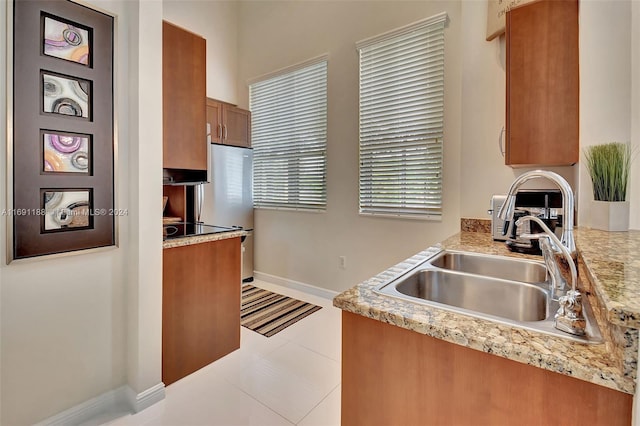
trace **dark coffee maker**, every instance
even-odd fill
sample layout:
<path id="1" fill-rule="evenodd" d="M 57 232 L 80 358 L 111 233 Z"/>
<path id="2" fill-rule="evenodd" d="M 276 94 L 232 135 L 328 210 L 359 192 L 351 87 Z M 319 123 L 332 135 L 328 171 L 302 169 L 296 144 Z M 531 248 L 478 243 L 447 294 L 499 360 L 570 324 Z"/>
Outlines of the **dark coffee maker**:
<path id="1" fill-rule="evenodd" d="M 533 240 L 522 238 L 521 235 L 526 234 L 531 234 L 542 233 L 543 231 L 539 225 L 532 221 L 528 221 L 519 227 L 514 224 L 519 218 L 530 215 L 538 217 L 557 235 L 561 232 L 562 216 L 559 212 L 561 212 L 562 204 L 562 199 L 560 191 L 552 190 L 524 190 L 517 193 L 516 198 L 516 208 L 514 212 L 513 220 L 509 223 L 508 237 L 506 244 L 509 250 L 522 253 L 541 255 L 541 250 L 537 239 Z"/>
<path id="2" fill-rule="evenodd" d="M 535 234 L 544 232 L 538 224 L 532 221 L 528 221 L 519 227 L 515 223 L 519 218 L 530 215 L 537 216 L 528 211 L 522 210 L 516 210 L 514 213 L 514 218 L 509 237 L 506 242 L 507 247 L 512 251 L 529 254 L 540 255 L 542 254 L 539 245 L 539 239 L 533 239 L 522 238 L 521 235 L 526 234 Z M 551 219 L 547 219 L 540 217 L 550 229 L 556 233 L 556 228 L 558 223 L 562 223 L 557 218 Z"/>

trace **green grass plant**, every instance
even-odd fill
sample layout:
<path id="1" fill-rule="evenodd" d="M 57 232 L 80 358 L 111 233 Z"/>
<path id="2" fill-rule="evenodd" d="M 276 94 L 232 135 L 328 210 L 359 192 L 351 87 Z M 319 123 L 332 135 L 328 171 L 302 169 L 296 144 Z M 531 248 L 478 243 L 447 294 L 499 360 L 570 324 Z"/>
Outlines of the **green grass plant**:
<path id="1" fill-rule="evenodd" d="M 585 149 L 586 166 L 589 172 L 592 181 L 593 187 L 594 200 L 601 201 L 625 201 L 629 181 L 632 156 L 632 151 L 629 143 L 612 142 L 610 143 L 590 146 Z"/>

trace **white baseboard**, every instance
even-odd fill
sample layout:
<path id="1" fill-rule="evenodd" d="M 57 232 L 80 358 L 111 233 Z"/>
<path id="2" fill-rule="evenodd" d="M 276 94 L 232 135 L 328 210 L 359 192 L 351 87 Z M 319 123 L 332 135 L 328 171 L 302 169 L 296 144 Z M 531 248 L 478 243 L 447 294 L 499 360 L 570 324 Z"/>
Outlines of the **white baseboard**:
<path id="1" fill-rule="evenodd" d="M 58 426 L 77 425 L 88 421 L 108 411 L 116 409 L 120 407 L 126 406 L 126 385 L 122 387 L 109 391 L 55 415 L 36 424 L 36 426 Z"/>
<path id="2" fill-rule="evenodd" d="M 312 285 L 273 275 L 257 271 L 254 271 L 254 277 L 255 279 L 279 285 L 296 290 L 302 291 L 308 293 L 331 300 L 340 293 Z"/>
<path id="3" fill-rule="evenodd" d="M 136 394 L 134 390 L 127 386 L 127 401 L 131 410 L 135 413 L 139 412 L 164 399 L 165 397 L 165 386 L 162 382 L 140 393 Z"/>
<path id="4" fill-rule="evenodd" d="M 35 426 L 66 426 L 83 424 L 104 415 L 105 413 L 122 412 L 138 412 L 163 399 L 165 395 L 164 391 L 165 387 L 163 383 L 159 384 L 138 394 L 135 393 L 129 386 L 125 386 L 109 391 L 46 419 L 36 424 Z"/>

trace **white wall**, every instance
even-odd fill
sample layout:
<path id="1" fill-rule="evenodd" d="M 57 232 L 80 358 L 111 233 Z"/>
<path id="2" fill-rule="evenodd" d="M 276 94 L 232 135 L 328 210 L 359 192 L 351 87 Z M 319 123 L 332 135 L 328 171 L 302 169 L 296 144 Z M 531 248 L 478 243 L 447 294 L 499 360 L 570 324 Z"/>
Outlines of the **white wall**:
<path id="1" fill-rule="evenodd" d="M 4 141 L 0 145 L 0 160 L 0 164 L 5 164 L 6 158 L 4 151 L 7 129 L 6 125 L 7 109 L 7 105 L 6 79 L 0 80 L 0 141 Z M 2 291 L 3 285 L 2 272 L 0 269 L 0 422 L 1 424 L 4 413 L 2 409 L 3 404 L 2 379 L 3 351 L 4 346 L 2 342 L 3 319 L 2 302 L 3 302 Z M 7 30 L 6 32 L 7 7 L 4 2 L 0 2 L 0 58 L 7 58 L 8 54 L 7 50 Z M 6 192 L 3 188 L 6 188 L 6 177 L 4 173 L 0 173 L 0 208 L 5 208 L 6 204 L 4 200 Z M 6 235 L 6 226 L 2 222 L 2 218 L 0 218 L 0 239 Z M 6 70 L 3 69 L 0 73 L 5 76 Z M 2 262 L 1 258 L 3 254 L 0 248 L 0 262 Z M 1 61 L 6 64 L 6 60 Z"/>
<path id="2" fill-rule="evenodd" d="M 580 3 L 580 142 L 581 150 L 588 146 L 615 141 L 626 142 L 631 140 L 631 1 L 607 1 L 585 0 Z M 578 198 L 579 222 L 590 225 L 589 206 L 593 199 L 591 182 L 585 166 L 580 164 L 580 192 Z M 638 219 L 634 218 L 635 227 L 638 227 Z M 632 217 L 639 214 L 632 212 Z"/>
<path id="3" fill-rule="evenodd" d="M 631 1 L 581 0 L 580 5 L 580 160 L 584 159 L 581 152 L 586 146 L 613 141 L 630 141 L 640 150 L 640 106 L 640 48 L 638 24 L 634 25 L 635 37 L 631 35 Z M 513 179 L 526 170 L 507 168 L 497 150 L 499 129 L 504 123 L 505 99 L 505 54 L 504 35 L 489 42 L 483 41 L 486 27 L 486 6 L 484 2 L 462 1 L 463 34 L 462 143 L 461 217 L 485 217 L 491 194 L 505 192 Z M 591 181 L 584 165 L 551 169 L 566 177 L 576 193 L 579 225 L 589 225 L 589 210 L 592 197 Z M 631 181 L 631 227 L 640 230 L 640 161 L 636 160 Z M 632 41 L 634 49 L 635 71 L 631 72 L 631 57 Z M 544 187 L 544 181 L 539 181 L 535 186 Z M 635 129 L 632 136 L 632 113 Z M 632 91 L 632 75 L 635 79 Z"/>
<path id="4" fill-rule="evenodd" d="M 632 1 L 631 6 L 631 118 L 631 141 L 637 153 L 640 149 L 640 3 Z M 636 161 L 633 163 L 630 187 L 630 228 L 640 230 L 640 161 L 636 153 Z M 633 425 L 640 426 L 640 392 L 636 392 L 634 396 Z M 635 388 L 640 390 L 640 384 L 638 381 Z M 640 347 L 638 356 L 640 357 Z"/>
<path id="5" fill-rule="evenodd" d="M 488 218 L 487 211 L 491 195 L 505 193 L 514 177 L 514 170 L 504 164 L 504 158 L 500 153 L 498 145 L 499 134 L 505 123 L 506 78 L 505 69 L 505 40 L 503 35 L 490 42 L 485 41 L 487 9 L 486 2 L 462 2 L 462 53 L 463 63 L 462 86 L 462 141 L 463 147 L 461 159 L 461 193 L 462 217 Z"/>
<path id="6" fill-rule="evenodd" d="M 334 290 L 344 289 L 458 230 L 460 217 L 488 218 L 487 211 L 491 195 L 505 193 L 514 178 L 528 169 L 513 169 L 505 165 L 498 149 L 498 137 L 505 118 L 505 45 L 503 36 L 491 42 L 485 41 L 487 9 L 485 2 L 251 2 L 240 2 L 239 26 L 239 104 L 248 105 L 247 79 L 329 52 L 328 207 L 326 213 L 316 214 L 256 210 L 256 270 Z M 358 93 L 356 41 L 412 22 L 434 14 L 441 10 L 450 11 L 450 22 L 446 30 L 445 145 L 445 220 L 441 223 L 360 217 L 357 213 Z M 577 180 L 575 167 L 552 168 L 565 177 L 574 187 Z M 338 269 L 338 256 L 347 256 L 347 270 Z M 553 187 L 547 181 L 531 182 L 528 187 Z"/>
<path id="7" fill-rule="evenodd" d="M 499 146 L 500 131 L 505 124 L 506 104 L 506 47 L 504 35 L 496 38 L 490 42 L 486 42 L 487 3 L 479 1 L 462 1 L 462 120 L 461 193 L 461 217 L 490 218 L 487 212 L 492 194 L 505 194 L 515 178 L 531 168 L 512 168 L 505 165 Z M 544 167 L 562 175 L 576 189 L 575 167 Z M 544 180 L 535 180 L 526 184 L 525 188 L 554 188 L 554 185 Z"/>
<path id="8" fill-rule="evenodd" d="M 631 141 L 636 153 L 635 161 L 632 164 L 632 173 L 630 187 L 630 228 L 640 230 L 640 3 L 636 2 L 632 2 L 631 55 L 632 64 L 631 69 L 631 127 Z"/>
<path id="9" fill-rule="evenodd" d="M 161 3 L 143 0 L 138 14 L 139 1 L 92 0 L 91 4 L 117 15 L 116 95 L 119 151 L 119 161 L 116 173 L 118 207 L 129 209 L 130 216 L 120 218 L 120 246 L 98 253 L 77 255 L 55 259 L 42 259 L 5 265 L 6 253 L 5 243 L 0 244 L 0 277 L 2 417 L 0 423 L 10 425 L 31 424 L 127 383 L 137 392 L 160 382 L 160 353 L 161 265 L 160 208 L 161 182 L 161 134 L 157 125 L 161 120 L 161 87 L 158 83 L 158 59 L 161 55 L 160 19 Z M 141 63 L 137 69 L 144 78 L 139 87 L 129 82 L 130 58 Z M 0 176 L 0 208 L 6 208 L 6 180 L 3 172 Z M 0 34 L 6 34 L 6 1 L 0 4 Z M 3 110 L 0 121 L 1 140 L 6 141 L 5 114 Z M 144 16 L 155 17 L 156 28 L 140 24 Z M 3 77 L 0 81 L 0 99 L 7 99 L 6 82 Z M 127 328 L 136 331 L 135 339 L 127 344 Z M 4 142 L 0 151 L 0 164 L 6 164 Z M 0 235 L 6 236 L 6 224 L 3 219 L 0 223 Z M 135 365 L 129 362 L 128 350 L 134 350 Z M 138 298 L 132 299 L 128 296 L 131 291 L 138 292 Z M 1 56 L 5 58 L 5 43 L 1 43 Z M 160 14 L 152 11 L 159 6 Z"/>
<path id="10" fill-rule="evenodd" d="M 122 148 L 128 149 L 129 165 L 129 174 L 122 183 L 130 188 L 129 204 L 130 216 L 130 253 L 127 258 L 127 285 L 126 289 L 127 313 L 127 383 L 136 396 L 161 382 L 162 356 L 162 238 L 160 232 L 162 211 L 157 201 L 162 197 L 162 127 L 157 124 L 162 122 L 162 2 L 154 0 L 125 1 L 130 15 L 129 52 L 129 66 L 123 77 L 123 90 L 128 90 L 130 127 L 129 132 L 129 145 Z"/>
<path id="11" fill-rule="evenodd" d="M 257 210 L 255 214 L 256 270 L 332 290 L 343 290 L 459 230 L 460 195 L 461 59 L 461 34 L 460 2 L 404 1 L 384 2 L 246 2 L 240 3 L 238 47 L 239 56 L 238 99 L 241 106 L 248 107 L 247 80 L 328 52 L 328 127 L 327 210 L 323 213 L 312 213 Z M 442 222 L 432 222 L 358 216 L 358 59 L 355 42 L 447 10 L 450 21 L 445 31 L 446 51 L 444 181 L 444 218 Z M 347 269 L 339 269 L 338 256 L 346 256 Z"/>
<path id="12" fill-rule="evenodd" d="M 238 1 L 163 0 L 163 18 L 168 21 L 187 29 L 204 37 L 207 42 L 207 96 L 237 105 L 236 81 L 237 73 L 237 21 Z"/>
<path id="13" fill-rule="evenodd" d="M 329 75 L 328 208 L 324 214 L 260 211 L 256 213 L 257 270 L 335 290 L 345 289 L 457 231 L 460 216 L 485 217 L 490 194 L 504 192 L 514 177 L 523 171 L 504 167 L 497 151 L 497 134 L 504 121 L 504 40 L 484 41 L 486 2 L 220 2 L 133 0 L 91 0 L 93 4 L 118 15 L 118 116 L 119 130 L 118 204 L 131 213 L 120 221 L 120 247 L 100 253 L 4 265 L 5 245 L 0 243 L 0 365 L 2 424 L 30 424 L 126 383 L 139 393 L 160 382 L 161 243 L 158 231 L 161 213 L 159 206 L 162 138 L 157 123 L 161 122 L 161 53 L 160 19 L 166 19 L 207 37 L 208 57 L 207 95 L 247 107 L 247 79 L 328 52 L 330 56 Z M 450 22 L 446 31 L 445 218 L 442 223 L 362 217 L 357 214 L 357 57 L 354 42 L 434 14 L 443 10 L 448 11 Z M 640 143 L 640 4 L 583 0 L 581 4 L 581 145 L 616 139 Z M 640 160 L 635 160 L 632 187 L 632 226 L 640 229 Z M 6 0 L 0 1 L 0 56 L 5 58 Z M 584 199 L 591 186 L 580 169 L 580 210 L 585 213 Z M 0 172 L 0 209 L 6 207 L 5 174 Z M 6 135 L 4 102 L 0 102 L 0 134 Z M 338 269 L 338 256 L 347 256 L 347 270 Z M 6 99 L 6 81 L 0 78 L 0 99 Z M 576 167 L 559 170 L 571 181 Z M 0 220 L 0 235 L 6 235 L 6 223 Z M 5 148 L 1 148 L 0 164 L 5 164 Z M 66 279 L 70 271 L 79 279 Z"/>
<path id="14" fill-rule="evenodd" d="M 161 341 L 162 255 L 160 227 L 162 213 L 158 201 L 161 195 L 162 143 L 161 123 L 162 117 L 162 17 L 208 38 L 208 96 L 231 102 L 236 100 L 236 74 L 235 39 L 236 5 L 232 2 L 169 2 L 163 16 L 163 2 L 155 0 L 91 0 L 87 3 L 117 16 L 116 49 L 116 95 L 119 153 L 116 175 L 118 207 L 129 209 L 129 215 L 120 219 L 119 247 L 104 252 L 5 265 L 0 260 L 1 388 L 2 424 L 31 424 L 126 384 L 137 395 L 161 383 Z M 6 3 L 0 3 L 0 38 L 6 35 Z M 6 207 L 5 174 L 0 174 L 0 208 Z M 6 134 L 5 109 L 0 111 L 0 133 Z M 6 80 L 0 79 L 0 99 L 6 99 Z M 5 244 L 0 244 L 0 259 L 6 258 Z M 0 164 L 5 164 L 5 148 L 0 150 Z M 0 234 L 6 235 L 6 224 L 2 221 Z"/>

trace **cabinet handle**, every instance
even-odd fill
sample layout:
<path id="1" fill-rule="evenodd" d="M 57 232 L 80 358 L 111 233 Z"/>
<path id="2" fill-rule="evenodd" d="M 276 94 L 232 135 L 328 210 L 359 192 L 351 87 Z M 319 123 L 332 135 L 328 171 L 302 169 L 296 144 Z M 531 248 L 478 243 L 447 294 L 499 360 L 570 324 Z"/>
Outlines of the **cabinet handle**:
<path id="1" fill-rule="evenodd" d="M 499 146 L 499 150 L 503 158 L 505 155 L 505 151 L 503 148 L 503 137 L 505 133 L 505 129 L 504 125 L 501 129 L 499 136 L 498 144 Z"/>
<path id="2" fill-rule="evenodd" d="M 225 124 L 223 127 L 223 138 L 226 139 L 227 139 L 228 136 L 227 127 Z"/>
<path id="3" fill-rule="evenodd" d="M 218 139 L 222 139 L 222 132 L 223 134 L 222 128 L 222 124 L 218 124 L 217 129 L 217 137 Z"/>

